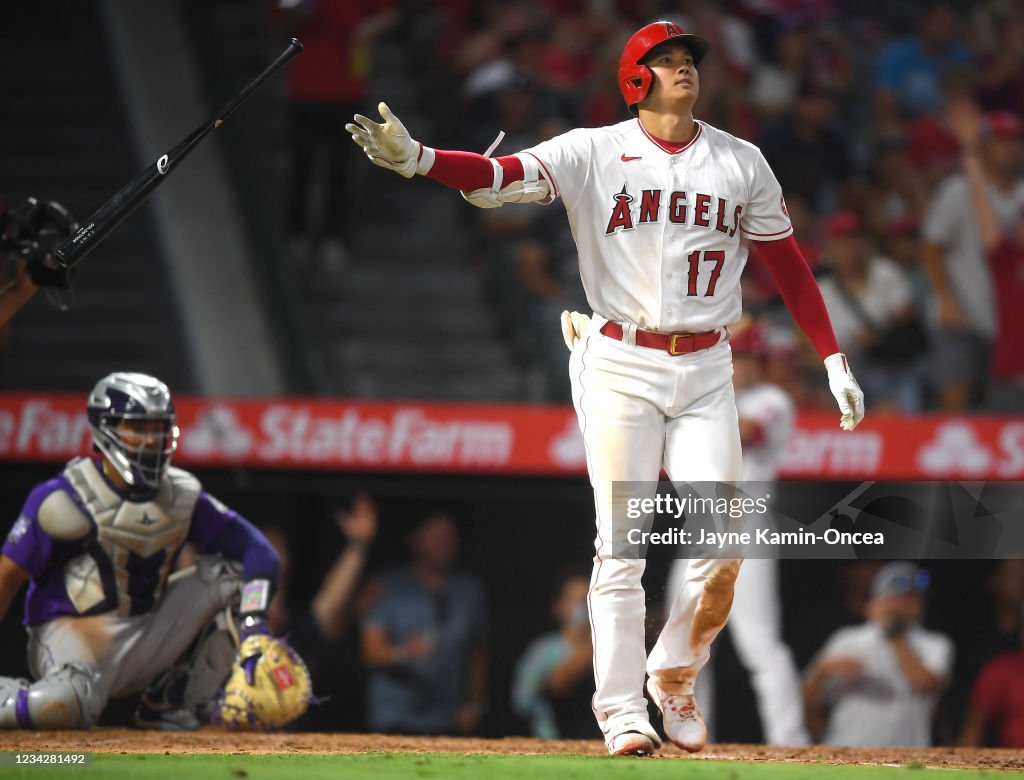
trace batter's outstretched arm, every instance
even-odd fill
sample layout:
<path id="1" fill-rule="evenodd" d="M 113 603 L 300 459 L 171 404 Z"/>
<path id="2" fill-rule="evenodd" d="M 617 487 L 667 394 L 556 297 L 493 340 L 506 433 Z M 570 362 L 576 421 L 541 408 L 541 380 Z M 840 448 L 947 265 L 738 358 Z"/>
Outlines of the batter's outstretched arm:
<path id="1" fill-rule="evenodd" d="M 394 171 L 409 179 L 419 173 L 463 192 L 465 199 L 474 205 L 485 208 L 497 207 L 507 203 L 525 203 L 548 199 L 553 188 L 541 168 L 529 160 L 526 165 L 517 155 L 494 158 L 470 152 L 434 149 L 414 140 L 400 120 L 393 114 L 385 103 L 380 103 L 378 108 L 385 122 L 381 125 L 362 115 L 355 115 L 354 122 L 345 125 L 354 141 L 374 164 Z"/>

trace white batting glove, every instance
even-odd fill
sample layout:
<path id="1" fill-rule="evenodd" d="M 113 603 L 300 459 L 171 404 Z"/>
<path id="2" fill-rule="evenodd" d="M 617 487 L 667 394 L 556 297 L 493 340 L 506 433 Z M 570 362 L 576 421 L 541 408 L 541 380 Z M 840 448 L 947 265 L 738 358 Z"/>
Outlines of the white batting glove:
<path id="1" fill-rule="evenodd" d="M 564 310 L 561 315 L 561 326 L 563 338 L 567 348 L 572 351 L 580 339 L 585 337 L 590 327 L 591 319 L 588 315 L 575 311 L 571 312 Z"/>
<path id="2" fill-rule="evenodd" d="M 849 368 L 846 357 L 843 353 L 836 353 L 824 359 L 824 364 L 827 370 L 830 390 L 836 399 L 842 415 L 840 427 L 844 430 L 851 431 L 863 420 L 865 412 L 864 394 Z"/>
<path id="3" fill-rule="evenodd" d="M 421 144 L 412 139 L 404 125 L 391 111 L 385 102 L 380 102 L 378 107 L 381 117 L 385 120 L 383 124 L 379 124 L 360 114 L 354 116 L 355 123 L 346 123 L 345 128 L 351 135 L 353 140 L 364 152 L 374 164 L 394 171 L 407 178 L 412 178 L 417 172 L 421 154 Z M 433 157 L 431 153 L 430 163 Z"/>

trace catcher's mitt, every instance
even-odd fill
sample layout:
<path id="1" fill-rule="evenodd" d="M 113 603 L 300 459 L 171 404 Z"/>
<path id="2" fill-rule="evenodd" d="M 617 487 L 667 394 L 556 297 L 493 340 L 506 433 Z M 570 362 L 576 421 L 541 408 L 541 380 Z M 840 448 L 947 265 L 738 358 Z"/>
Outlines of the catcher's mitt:
<path id="1" fill-rule="evenodd" d="M 311 680 L 307 667 L 298 655 L 283 639 L 260 634 L 247 637 L 240 646 L 238 660 L 226 684 L 219 705 L 216 720 L 229 728 L 241 730 L 267 730 L 281 727 L 300 717 L 306 710 L 313 697 Z"/>

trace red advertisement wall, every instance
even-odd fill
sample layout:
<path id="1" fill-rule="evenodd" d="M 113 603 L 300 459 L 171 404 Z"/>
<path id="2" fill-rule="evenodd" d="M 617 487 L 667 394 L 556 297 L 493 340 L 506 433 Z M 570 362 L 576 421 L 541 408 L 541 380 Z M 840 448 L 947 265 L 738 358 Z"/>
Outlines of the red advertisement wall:
<path id="1" fill-rule="evenodd" d="M 300 399 L 248 400 L 177 397 L 176 402 L 182 434 L 175 462 L 185 467 L 235 465 L 264 468 L 358 471 L 573 475 L 585 473 L 585 452 L 572 409 L 555 406 L 449 404 Z M 838 429 L 838 414 L 800 414 L 783 466 L 784 477 L 804 479 L 911 479 L 1024 480 L 1024 416 L 959 416 L 873 417 L 849 434 Z M 90 450 L 83 396 L 0 393 L 0 461 L 63 461 Z"/>

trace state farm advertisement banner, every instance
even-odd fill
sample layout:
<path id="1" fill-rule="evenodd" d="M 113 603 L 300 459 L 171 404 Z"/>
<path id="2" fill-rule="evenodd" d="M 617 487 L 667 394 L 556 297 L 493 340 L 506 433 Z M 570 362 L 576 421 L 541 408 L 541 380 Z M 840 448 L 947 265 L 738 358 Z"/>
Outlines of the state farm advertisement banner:
<path id="1" fill-rule="evenodd" d="M 449 404 L 288 399 L 264 400 L 177 398 L 181 438 L 175 462 L 183 466 L 240 466 L 266 468 L 364 471 L 574 475 L 585 473 L 585 452 L 573 410 L 555 406 Z M 876 417 L 848 434 L 838 428 L 838 414 L 801 414 L 782 465 L 783 477 L 806 479 L 921 479 L 1024 480 L 1024 417 Z M 91 450 L 83 395 L 0 394 L 0 461 L 60 462 Z"/>

